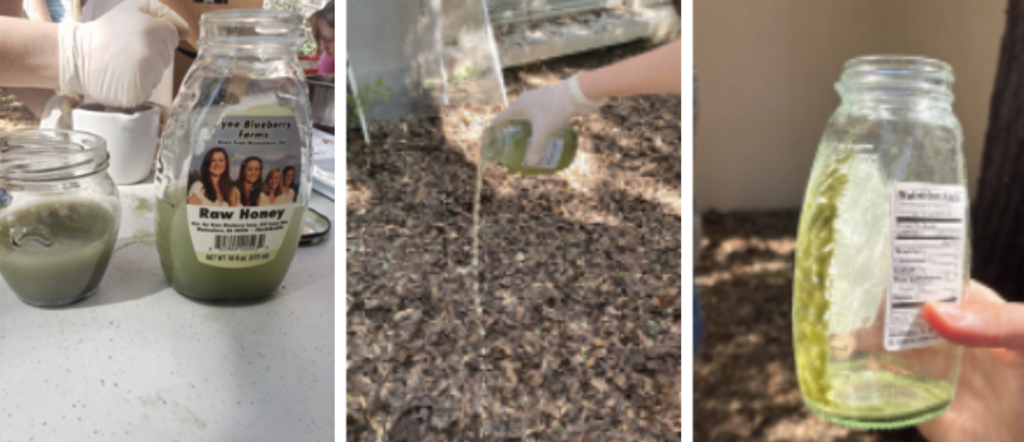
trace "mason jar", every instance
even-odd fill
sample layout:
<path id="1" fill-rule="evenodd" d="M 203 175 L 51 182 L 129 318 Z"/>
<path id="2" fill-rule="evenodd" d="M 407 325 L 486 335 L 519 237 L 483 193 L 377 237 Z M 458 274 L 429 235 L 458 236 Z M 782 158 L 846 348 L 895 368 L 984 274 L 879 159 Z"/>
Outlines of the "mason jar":
<path id="1" fill-rule="evenodd" d="M 263 299 L 273 294 L 285 277 L 300 241 L 303 215 L 310 197 L 312 163 L 310 109 L 304 75 L 296 55 L 305 38 L 301 17 L 291 12 L 268 10 L 222 10 L 203 14 L 200 20 L 199 52 L 174 101 L 158 155 L 155 181 L 157 208 L 156 223 L 157 245 L 163 271 L 174 290 L 188 297 L 207 302 L 242 302 Z"/>
<path id="2" fill-rule="evenodd" d="M 797 241 L 793 303 L 793 334 L 798 380 L 805 405 L 827 420 L 859 428 L 894 428 L 913 425 L 940 415 L 952 402 L 963 350 L 942 339 L 925 322 L 920 310 L 926 301 L 961 302 L 969 280 L 969 209 L 962 129 L 952 110 L 953 69 L 942 61 L 912 56 L 868 56 L 849 60 L 836 87 L 842 102 L 827 124 L 814 161 L 804 199 Z"/>
<path id="3" fill-rule="evenodd" d="M 25 130 L 0 135 L 0 274 L 13 292 L 26 304 L 45 307 L 66 305 L 87 298 L 96 291 L 111 258 L 119 229 L 120 207 L 118 190 L 107 173 L 109 159 L 104 140 L 90 133 L 60 130 Z"/>

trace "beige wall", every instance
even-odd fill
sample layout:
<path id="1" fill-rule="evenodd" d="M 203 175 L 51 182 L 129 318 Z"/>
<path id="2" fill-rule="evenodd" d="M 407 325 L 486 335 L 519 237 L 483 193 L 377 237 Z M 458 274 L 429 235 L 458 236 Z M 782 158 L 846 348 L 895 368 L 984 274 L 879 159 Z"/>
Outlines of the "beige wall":
<path id="1" fill-rule="evenodd" d="M 694 190 L 698 209 L 737 210 L 799 207 L 819 138 L 839 100 L 833 88 L 845 59 L 870 53 L 921 54 L 951 63 L 956 74 L 954 111 L 963 124 L 972 193 L 978 174 L 1005 15 L 1006 0 L 694 0 L 694 54 L 700 82 L 700 101 L 694 153 Z"/>

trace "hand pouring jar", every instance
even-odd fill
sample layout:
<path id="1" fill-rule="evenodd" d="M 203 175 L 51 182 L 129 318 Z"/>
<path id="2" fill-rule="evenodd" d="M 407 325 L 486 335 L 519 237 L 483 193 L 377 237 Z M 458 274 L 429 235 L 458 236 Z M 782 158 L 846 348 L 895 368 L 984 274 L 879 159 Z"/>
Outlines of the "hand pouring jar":
<path id="1" fill-rule="evenodd" d="M 92 295 L 101 281 L 114 249 L 120 220 L 120 206 L 117 189 L 107 172 L 109 158 L 103 138 L 88 133 L 58 130 L 27 130 L 0 135 L 0 273 L 7 284 L 23 302 L 37 306 L 53 307 L 72 303 Z"/>
<path id="2" fill-rule="evenodd" d="M 156 188 L 157 213 L 156 220 L 157 245 L 163 270 L 174 289 L 185 296 L 205 302 L 250 302 L 271 296 L 282 282 L 298 247 L 312 182 L 312 160 L 310 110 L 305 78 L 296 56 L 303 39 L 302 18 L 293 13 L 268 10 L 223 10 L 204 14 L 200 21 L 199 54 L 175 99 L 157 157 Z"/>

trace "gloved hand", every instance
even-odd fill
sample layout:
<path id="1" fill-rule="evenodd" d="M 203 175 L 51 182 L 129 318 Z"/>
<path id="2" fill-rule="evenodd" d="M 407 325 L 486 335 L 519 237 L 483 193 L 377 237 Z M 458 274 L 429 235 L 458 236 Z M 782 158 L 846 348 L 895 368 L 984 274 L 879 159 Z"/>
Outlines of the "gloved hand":
<path id="1" fill-rule="evenodd" d="M 189 30 L 187 23 L 171 9 L 156 0 L 126 0 L 90 23 L 62 23 L 59 28 L 60 84 L 59 95 L 80 94 L 104 105 L 125 108 L 134 107 L 146 101 L 160 81 L 163 73 L 172 62 L 173 52 L 180 39 L 187 38 Z"/>
<path id="2" fill-rule="evenodd" d="M 603 99 L 598 101 L 591 100 L 584 96 L 578 84 L 577 75 L 553 85 L 525 92 L 512 104 L 492 121 L 492 125 L 503 123 L 512 120 L 528 120 L 532 127 L 532 135 L 524 163 L 529 166 L 536 166 L 543 157 L 545 147 L 553 134 L 568 123 L 572 117 L 585 115 L 599 109 L 607 101 Z"/>

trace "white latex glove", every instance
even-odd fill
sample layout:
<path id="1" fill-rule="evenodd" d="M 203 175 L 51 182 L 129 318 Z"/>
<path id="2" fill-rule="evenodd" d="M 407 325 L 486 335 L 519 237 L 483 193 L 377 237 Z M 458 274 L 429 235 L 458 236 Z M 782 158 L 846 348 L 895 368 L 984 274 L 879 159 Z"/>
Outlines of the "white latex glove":
<path id="1" fill-rule="evenodd" d="M 572 117 L 585 115 L 598 110 L 607 100 L 593 101 L 584 96 L 578 84 L 577 75 L 556 84 L 525 92 L 503 112 L 492 121 L 492 125 L 506 122 L 510 120 L 528 120 L 533 130 L 524 163 L 529 166 L 536 166 L 542 158 L 550 137 L 561 128 L 567 125 Z"/>
<path id="2" fill-rule="evenodd" d="M 186 22 L 172 10 L 156 0 L 126 0 L 90 23 L 62 23 L 59 30 L 60 74 L 60 95 L 80 94 L 104 105 L 125 108 L 135 107 L 148 99 L 161 79 L 163 73 L 172 62 L 174 50 L 180 40 L 188 37 L 189 28 Z"/>

